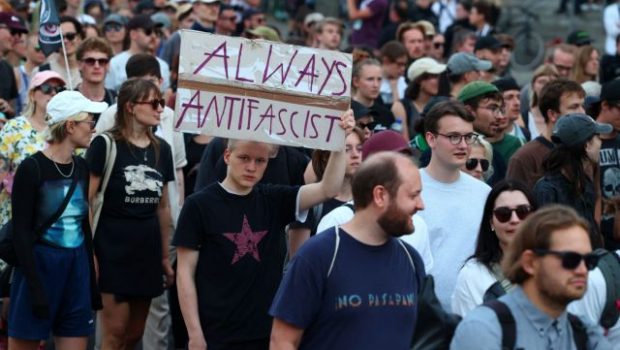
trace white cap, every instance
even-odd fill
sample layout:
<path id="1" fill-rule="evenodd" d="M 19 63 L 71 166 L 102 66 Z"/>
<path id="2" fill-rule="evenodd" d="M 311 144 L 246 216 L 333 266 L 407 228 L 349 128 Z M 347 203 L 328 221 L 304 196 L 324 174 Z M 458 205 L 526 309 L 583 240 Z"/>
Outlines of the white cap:
<path id="1" fill-rule="evenodd" d="M 53 124 L 64 121 L 71 117 L 83 112 L 92 113 L 101 113 L 108 108 L 108 104 L 104 102 L 94 102 L 90 100 L 77 91 L 71 91 L 67 90 L 59 93 L 52 97 L 47 106 L 47 113 L 50 117 L 48 124 Z"/>
<path id="2" fill-rule="evenodd" d="M 407 72 L 407 76 L 410 82 L 414 81 L 418 77 L 425 73 L 434 74 L 440 74 L 446 70 L 446 65 L 438 63 L 435 59 L 426 57 L 418 59 L 410 65 Z"/>

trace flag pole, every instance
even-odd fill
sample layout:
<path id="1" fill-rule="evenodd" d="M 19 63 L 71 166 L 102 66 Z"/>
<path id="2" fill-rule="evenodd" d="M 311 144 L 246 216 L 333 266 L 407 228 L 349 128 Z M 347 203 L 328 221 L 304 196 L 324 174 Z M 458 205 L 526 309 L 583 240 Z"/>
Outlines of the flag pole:
<path id="1" fill-rule="evenodd" d="M 63 55 L 64 57 L 65 65 L 67 73 L 69 89 L 73 91 L 72 79 L 67 56 L 64 40 L 64 37 L 62 29 L 59 25 L 58 28 L 59 29 L 61 42 Z"/>

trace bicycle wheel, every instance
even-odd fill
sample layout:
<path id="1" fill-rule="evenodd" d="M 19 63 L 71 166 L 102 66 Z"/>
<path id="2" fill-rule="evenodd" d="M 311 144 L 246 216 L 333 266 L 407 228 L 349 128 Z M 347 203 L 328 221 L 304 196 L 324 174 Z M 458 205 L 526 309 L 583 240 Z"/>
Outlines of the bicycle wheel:
<path id="1" fill-rule="evenodd" d="M 531 31 L 527 31 L 518 34 L 515 38 L 515 47 L 511 59 L 512 67 L 517 70 L 531 70 L 538 66 L 543 61 L 545 48 L 545 44 L 540 34 Z"/>

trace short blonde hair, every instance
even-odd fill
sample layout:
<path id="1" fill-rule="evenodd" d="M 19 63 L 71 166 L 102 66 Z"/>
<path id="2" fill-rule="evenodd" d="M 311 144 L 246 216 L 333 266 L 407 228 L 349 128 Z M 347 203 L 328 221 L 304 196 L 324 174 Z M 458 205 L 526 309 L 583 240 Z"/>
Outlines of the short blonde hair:
<path id="1" fill-rule="evenodd" d="M 49 125 L 46 135 L 46 141 L 49 143 L 59 143 L 63 141 L 67 136 L 66 122 L 71 121 L 83 121 L 89 117 L 89 113 L 85 112 L 81 112 L 56 123 Z"/>

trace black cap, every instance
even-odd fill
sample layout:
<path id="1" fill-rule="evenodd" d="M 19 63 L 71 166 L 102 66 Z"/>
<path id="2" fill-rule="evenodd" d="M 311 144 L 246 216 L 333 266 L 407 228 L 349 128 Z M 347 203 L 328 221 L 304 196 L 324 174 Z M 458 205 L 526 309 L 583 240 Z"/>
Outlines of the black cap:
<path id="1" fill-rule="evenodd" d="M 144 14 L 140 14 L 135 16 L 130 19 L 127 25 L 127 30 L 144 29 L 152 29 L 156 27 L 160 27 L 162 25 L 155 22 L 151 19 L 150 15 Z"/>
<path id="2" fill-rule="evenodd" d="M 612 80 L 602 86 L 600 97 L 600 101 L 620 101 L 620 80 Z"/>
<path id="3" fill-rule="evenodd" d="M 361 118 L 368 116 L 376 116 L 377 113 L 373 110 L 372 109 L 365 106 L 359 102 L 354 100 L 351 100 L 351 109 L 353 110 L 354 118 L 355 120 L 359 120 Z"/>
<path id="4" fill-rule="evenodd" d="M 502 43 L 496 38 L 492 35 L 486 35 L 488 36 L 480 37 L 476 42 L 474 50 L 476 50 L 475 51 L 484 49 L 497 50 L 502 48 Z"/>
<path id="5" fill-rule="evenodd" d="M 566 40 L 567 43 L 570 44 L 578 46 L 583 46 L 592 44 L 594 41 L 590 36 L 590 35 L 587 31 L 581 30 L 577 30 L 569 34 Z"/>
<path id="6" fill-rule="evenodd" d="M 503 92 L 511 90 L 520 90 L 520 88 L 518 84 L 514 78 L 509 77 L 505 77 L 505 78 L 498 79 L 492 82 L 492 84 L 496 86 L 501 92 Z"/>

